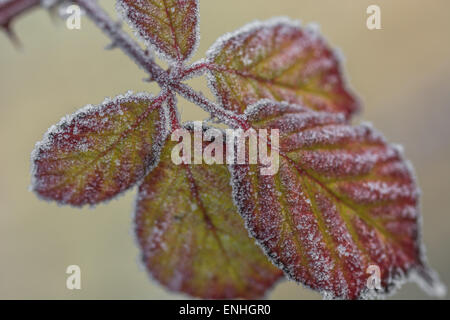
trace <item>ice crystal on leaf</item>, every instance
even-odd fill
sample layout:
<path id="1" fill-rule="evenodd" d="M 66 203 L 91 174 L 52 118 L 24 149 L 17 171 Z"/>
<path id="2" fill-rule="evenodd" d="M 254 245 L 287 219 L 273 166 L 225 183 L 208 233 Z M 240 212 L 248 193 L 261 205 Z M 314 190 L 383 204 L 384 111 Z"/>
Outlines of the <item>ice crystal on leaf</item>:
<path id="1" fill-rule="evenodd" d="M 427 266 L 419 236 L 418 190 L 412 172 L 397 149 L 387 144 L 383 137 L 373 129 L 364 125 L 354 126 L 346 124 L 342 116 L 330 113 L 316 112 L 294 105 L 266 100 L 248 108 L 246 115 L 254 129 L 280 129 L 280 147 L 278 151 L 281 159 L 278 173 L 272 176 L 259 175 L 258 165 L 248 164 L 231 166 L 234 199 L 251 235 L 255 237 L 270 259 L 282 268 L 290 278 L 311 288 L 326 293 L 329 297 L 351 299 L 360 298 L 367 294 L 367 270 L 370 265 L 379 266 L 382 289 L 378 293 L 389 293 L 395 282 L 413 271 L 427 278 L 430 286 L 439 288 Z"/>
<path id="2" fill-rule="evenodd" d="M 118 8 L 123 16 L 136 31 L 137 35 L 143 39 L 147 45 L 162 55 L 166 60 L 174 62 L 181 62 L 189 59 L 194 52 L 198 44 L 199 35 L 198 26 L 198 0 L 157 0 L 153 1 L 147 0 L 118 0 Z"/>
<path id="3" fill-rule="evenodd" d="M 139 189 L 136 206 L 136 231 L 141 249 L 143 262 L 153 277 L 169 289 L 204 298 L 259 298 L 282 276 L 282 272 L 270 263 L 260 250 L 248 236 L 242 219 L 237 212 L 231 196 L 230 175 L 226 166 L 217 164 L 209 165 L 205 163 L 200 165 L 185 164 L 175 165 L 170 158 L 172 150 L 178 142 L 168 140 L 162 152 L 160 163 L 145 179 Z M 204 141 L 203 148 L 208 145 Z"/>
<path id="4" fill-rule="evenodd" d="M 145 94 L 128 94 L 111 100 L 107 100 L 98 106 L 86 106 L 73 115 L 65 117 L 55 126 L 51 127 L 45 135 L 43 140 L 37 144 L 32 156 L 33 166 L 33 190 L 46 199 L 55 200 L 63 204 L 68 204 L 79 206 L 86 204 L 94 204 L 111 198 L 134 185 L 138 181 L 144 177 L 149 168 L 157 161 L 160 148 L 167 135 L 166 115 L 162 106 L 163 102 L 161 97 L 155 98 Z"/>
<path id="5" fill-rule="evenodd" d="M 255 22 L 222 37 L 214 44 L 207 54 L 210 86 L 224 107 L 242 113 L 250 105 L 264 98 L 300 104 L 316 110 L 334 112 L 342 112 L 349 117 L 360 108 L 357 99 L 349 92 L 341 75 L 339 62 L 337 56 L 328 46 L 323 38 L 317 34 L 314 28 L 302 28 L 299 23 L 290 20 L 286 18 L 279 18 L 263 22 Z"/>
<path id="6" fill-rule="evenodd" d="M 143 262 L 152 277 L 169 289 L 202 298 L 256 298 L 265 294 L 284 273 L 291 279 L 323 294 L 327 297 L 353 299 L 388 293 L 411 274 L 431 288 L 442 290 L 434 273 L 428 268 L 420 238 L 419 192 L 410 166 L 397 147 L 389 145 L 378 131 L 367 125 L 351 126 L 349 120 L 359 108 L 359 101 L 346 86 L 337 55 L 314 28 L 309 28 L 284 18 L 254 23 L 220 38 L 207 53 L 207 58 L 186 66 L 198 44 L 198 0 L 117 0 L 117 8 L 150 50 L 154 50 L 170 63 L 170 69 L 164 70 L 113 22 L 94 1 L 76 0 L 89 17 L 124 51 L 157 82 L 162 91 L 156 95 L 130 93 L 110 99 L 97 106 L 87 106 L 49 129 L 32 154 L 32 189 L 43 198 L 75 206 L 92 205 L 110 199 L 137 184 L 139 188 L 135 210 L 135 228 Z M 263 141 L 271 152 L 280 152 L 279 171 L 273 175 L 260 175 L 259 164 L 174 164 L 170 154 L 177 142 L 171 140 L 171 132 L 184 127 L 194 133 L 196 127 L 180 124 L 176 93 L 193 102 L 211 114 L 212 118 L 236 129 L 280 129 L 279 148 L 272 147 L 271 141 Z M 206 73 L 217 102 L 210 101 L 181 81 Z M 381 289 L 373 293 L 367 289 L 367 267 L 377 265 L 381 272 Z M 202 148 L 209 149 L 205 139 Z M 234 146 L 227 143 L 224 149 Z"/>

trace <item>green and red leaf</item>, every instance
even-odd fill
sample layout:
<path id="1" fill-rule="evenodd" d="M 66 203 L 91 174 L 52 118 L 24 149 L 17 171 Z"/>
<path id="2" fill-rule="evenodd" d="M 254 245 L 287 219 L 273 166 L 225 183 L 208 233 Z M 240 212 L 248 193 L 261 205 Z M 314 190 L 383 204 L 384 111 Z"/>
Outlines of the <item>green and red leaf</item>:
<path id="1" fill-rule="evenodd" d="M 380 268 L 381 293 L 390 292 L 400 279 L 414 271 L 423 276 L 432 285 L 432 273 L 427 269 L 420 240 L 418 199 L 419 193 L 410 168 L 396 148 L 386 143 L 382 136 L 369 126 L 347 126 L 344 115 L 312 111 L 308 109 L 284 103 L 262 101 L 246 110 L 246 114 L 252 127 L 256 129 L 280 129 L 279 151 L 272 148 L 271 152 L 280 152 L 279 171 L 274 176 L 260 175 L 260 165 L 246 164 L 232 166 L 233 195 L 239 211 L 246 221 L 246 226 L 273 262 L 280 266 L 290 278 L 334 298 L 354 299 L 363 297 L 370 292 L 366 286 L 369 266 L 376 265 Z"/>
<path id="2" fill-rule="evenodd" d="M 171 159 L 172 150 L 178 142 L 168 140 L 161 153 L 161 160 L 158 166 L 148 175 L 140 186 L 137 200 L 135 221 L 138 241 L 141 249 L 143 261 L 152 277 L 171 290 L 203 298 L 256 298 L 262 296 L 282 276 L 282 272 L 270 263 L 261 250 L 249 237 L 242 218 L 238 214 L 231 197 L 230 174 L 225 164 L 174 164 Z"/>
<path id="3" fill-rule="evenodd" d="M 161 96 L 156 98 L 143 94 L 127 94 L 105 102 L 97 106 L 87 106 L 71 116 L 67 116 L 58 124 L 50 128 L 42 141 L 37 143 L 32 155 L 33 175 L 32 189 L 45 199 L 54 200 L 60 203 L 81 206 L 87 204 L 94 204 L 111 198 L 134 185 L 138 180 L 142 179 L 152 166 L 157 162 L 160 150 L 168 132 L 167 119 L 163 105 L 165 97 Z"/>
<path id="4" fill-rule="evenodd" d="M 165 59 L 175 62 L 181 62 L 189 59 L 191 55 L 195 52 L 198 42 L 198 0 L 118 0 L 118 8 L 122 15 L 130 24 L 145 42 L 149 46 L 162 55 Z"/>
<path id="5" fill-rule="evenodd" d="M 321 37 L 311 28 L 302 28 L 296 23 L 283 18 L 264 22 L 259 22 L 251 24 L 231 34 L 225 35 L 214 44 L 207 54 L 207 60 L 209 71 L 209 82 L 221 104 L 225 108 L 241 113 L 251 104 L 255 103 L 261 99 L 269 99 L 303 105 L 314 110 L 344 113 L 348 118 L 359 109 L 359 103 L 352 93 L 347 87 L 343 78 L 339 61 L 337 56 Z"/>

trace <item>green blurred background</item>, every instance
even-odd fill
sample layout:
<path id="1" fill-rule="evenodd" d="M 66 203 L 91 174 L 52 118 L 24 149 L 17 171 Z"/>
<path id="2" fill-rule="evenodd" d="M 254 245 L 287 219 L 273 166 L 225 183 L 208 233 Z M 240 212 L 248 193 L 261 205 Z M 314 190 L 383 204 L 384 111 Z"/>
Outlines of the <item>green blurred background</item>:
<path id="1" fill-rule="evenodd" d="M 41 299 L 151 299 L 182 298 L 186 296 L 168 292 L 149 279 L 138 263 L 138 252 L 132 232 L 132 211 L 135 189 L 118 199 L 91 209 L 75 209 L 41 201 L 28 190 L 30 179 L 30 152 L 49 126 L 58 122 L 61 117 L 89 103 L 99 104 L 105 97 L 123 93 L 127 90 L 157 92 L 157 86 L 141 81 L 146 75 L 119 50 L 105 51 L 108 39 L 83 16 L 81 30 L 68 30 L 63 22 L 53 21 L 45 10 L 37 10 L 17 20 L 14 26 L 24 46 L 20 51 L 15 49 L 4 34 L 0 36 L 0 298 Z M 445 283 L 450 284 L 450 164 L 450 36 L 450 0 L 277 0 L 202 0 L 200 4 L 201 45 L 194 59 L 201 58 L 218 36 L 236 29 L 253 20 L 285 15 L 304 21 L 319 23 L 323 34 L 333 46 L 340 48 L 345 58 L 346 75 L 365 105 L 362 117 L 383 132 L 390 141 L 404 145 L 407 156 L 415 166 L 422 191 L 423 231 L 429 259 Z M 272 299 L 319 299 L 320 295 L 287 281 L 278 284 L 267 296 Z M 66 267 L 72 264 L 80 265 L 82 272 L 82 290 L 66 290 Z M 371 31 L 366 28 L 366 9 L 372 3 L 381 7 L 383 29 Z M 203 119 L 207 114 L 180 98 L 183 120 Z M 428 297 L 414 284 L 407 284 L 393 297 L 401 299 Z M 115 17 L 114 0 L 101 0 L 101 4 Z M 207 92 L 205 80 L 196 80 L 191 82 L 197 89 Z"/>

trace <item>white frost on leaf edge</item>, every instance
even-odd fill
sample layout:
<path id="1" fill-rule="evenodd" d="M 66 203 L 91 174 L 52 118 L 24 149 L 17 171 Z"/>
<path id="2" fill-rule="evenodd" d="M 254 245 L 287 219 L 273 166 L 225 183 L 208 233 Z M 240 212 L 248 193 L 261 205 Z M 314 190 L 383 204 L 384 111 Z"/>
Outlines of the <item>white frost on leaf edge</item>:
<path id="1" fill-rule="evenodd" d="M 228 32 L 219 37 L 207 51 L 205 61 L 210 64 L 212 63 L 216 55 L 220 53 L 226 43 L 233 38 L 242 35 L 251 33 L 261 28 L 266 27 L 272 27 L 281 24 L 286 24 L 298 28 L 303 27 L 300 20 L 295 21 L 285 16 L 271 18 L 265 21 L 255 20 L 232 32 Z M 222 98 L 214 86 L 215 82 L 215 78 L 212 71 L 207 70 L 206 74 L 208 87 L 216 98 L 219 104 L 223 107 L 224 103 Z"/>
<path id="2" fill-rule="evenodd" d="M 195 0 L 197 8 L 195 10 L 197 22 L 194 30 L 195 34 L 195 41 L 192 48 L 190 53 L 184 60 L 180 61 L 169 56 L 161 49 L 158 46 L 150 37 L 146 37 L 141 34 L 138 27 L 127 17 L 127 12 L 128 10 L 125 4 L 120 0 L 118 0 L 115 5 L 116 9 L 119 15 L 128 25 L 132 27 L 133 32 L 136 37 L 142 42 L 153 52 L 161 59 L 166 61 L 172 65 L 178 65 L 186 61 L 189 61 L 196 52 L 199 46 L 200 40 L 200 23 L 199 4 L 199 0 Z"/>
<path id="3" fill-rule="evenodd" d="M 347 72 L 344 72 L 345 58 L 340 49 L 331 46 L 327 40 L 320 34 L 320 26 L 317 22 L 312 22 L 304 26 L 300 20 L 294 20 L 286 16 L 280 16 L 278 17 L 274 17 L 264 21 L 259 20 L 255 20 L 232 32 L 226 33 L 218 38 L 214 43 L 207 51 L 205 61 L 210 64 L 214 63 L 213 61 L 216 55 L 220 53 L 226 43 L 231 39 L 235 37 L 251 33 L 259 29 L 273 27 L 279 25 L 283 25 L 304 31 L 315 38 L 320 40 L 333 54 L 338 62 L 339 74 L 342 79 L 344 88 L 350 91 L 355 100 L 356 104 L 362 105 L 360 97 L 356 93 L 353 87 L 351 86 Z M 217 91 L 214 85 L 215 79 L 212 70 L 207 69 L 206 74 L 208 87 L 213 93 L 220 105 L 223 106 L 223 100 L 221 96 Z"/>
<path id="4" fill-rule="evenodd" d="M 401 160 L 405 163 L 416 187 L 418 196 L 417 212 L 418 210 L 417 220 L 418 234 L 416 239 L 416 243 L 420 251 L 419 261 L 423 268 L 417 265 L 413 266 L 405 273 L 400 270 L 396 270 L 388 281 L 390 285 L 381 292 L 367 289 L 360 294 L 360 299 L 383 299 L 393 295 L 399 290 L 402 285 L 408 282 L 414 282 L 428 295 L 441 298 L 445 296 L 447 292 L 447 288 L 441 281 L 436 271 L 430 267 L 426 255 L 426 250 L 422 236 L 422 230 L 423 218 L 421 212 L 420 191 L 417 176 L 411 162 L 405 158 L 403 146 L 386 142 L 384 135 L 373 127 L 372 123 L 362 121 L 359 126 L 367 128 L 374 132 L 378 136 L 388 145 L 397 151 Z M 306 288 L 316 292 L 318 291 L 312 288 L 306 284 L 298 281 L 289 274 L 289 270 L 281 263 L 277 257 L 272 257 L 268 248 L 266 247 L 257 240 L 255 232 L 249 226 L 247 216 L 251 213 L 251 209 L 247 210 L 245 204 L 241 203 L 239 192 L 239 179 L 233 165 L 228 165 L 229 170 L 231 175 L 230 184 L 232 188 L 232 196 L 233 202 L 245 222 L 245 226 L 250 236 L 274 265 L 283 271 L 287 279 L 301 285 Z M 277 104 L 282 108 L 293 107 L 315 114 L 322 114 L 325 112 L 316 111 L 297 105 L 284 102 L 276 102 L 269 99 L 263 99 L 247 107 L 245 111 L 245 117 L 250 118 L 256 114 L 269 104 Z M 324 299 L 342 299 L 335 296 L 333 292 L 326 290 L 319 290 L 319 292 Z M 345 119 L 345 115 L 337 113 L 336 116 Z M 425 277 L 429 278 L 428 282 Z M 356 126 L 349 124 L 349 126 Z"/>
<path id="5" fill-rule="evenodd" d="M 135 244 L 138 249 L 138 253 L 135 257 L 139 271 L 144 272 L 149 280 L 160 288 L 165 292 L 169 294 L 176 294 L 186 298 L 192 298 L 192 296 L 184 292 L 171 289 L 165 285 L 162 285 L 158 279 L 154 276 L 149 268 L 147 268 L 146 263 L 144 256 L 144 252 L 139 241 L 136 231 L 137 224 L 136 223 L 137 209 L 139 201 L 145 196 L 140 193 L 138 188 L 133 201 L 133 208 L 131 214 L 131 218 L 132 222 L 130 231 L 129 232 L 132 237 Z M 265 291 L 264 295 L 259 298 L 261 299 L 265 299 L 269 296 L 270 292 L 274 290 L 277 284 L 286 279 L 285 277 L 279 277 L 279 279 L 273 283 L 273 285 Z M 219 130 L 224 136 L 223 138 L 225 142 L 225 132 L 223 129 L 211 126 L 205 121 L 202 121 L 202 128 L 203 132 L 209 129 L 213 128 Z M 182 122 L 181 127 L 188 130 L 194 130 L 194 121 L 187 121 L 183 123 Z M 256 246 L 260 247 L 258 243 L 255 240 L 254 242 Z M 246 226 L 244 227 L 248 230 Z M 243 222 L 245 223 L 245 219 Z M 233 201 L 234 204 L 234 198 Z"/>
<path id="6" fill-rule="evenodd" d="M 185 81 L 201 76 L 207 72 L 207 68 L 202 68 L 204 69 L 197 70 L 181 78 L 181 81 Z M 199 65 L 206 64 L 207 62 L 205 58 L 202 58 L 187 66 L 186 69 L 195 67 Z"/>
<path id="7" fill-rule="evenodd" d="M 321 115 L 330 117 L 334 118 L 336 122 L 341 123 L 345 123 L 345 115 L 342 113 L 332 113 L 324 111 L 316 111 L 298 104 L 294 104 L 284 101 L 276 101 L 269 99 L 261 99 L 255 103 L 250 105 L 245 109 L 244 114 L 244 118 L 251 121 L 253 116 L 257 115 L 261 110 L 272 105 L 277 105 L 281 110 L 289 108 L 298 110 L 300 112 L 308 113 L 316 115 Z"/>
<path id="8" fill-rule="evenodd" d="M 146 100 L 153 100 L 158 97 L 145 92 L 139 92 L 135 93 L 130 90 L 126 93 L 112 97 L 106 97 L 103 102 L 97 105 L 88 104 L 78 110 L 74 113 L 63 116 L 57 124 L 50 126 L 44 134 L 42 140 L 36 142 L 30 157 L 30 166 L 31 182 L 28 188 L 29 192 L 34 192 L 39 199 L 49 202 L 55 202 L 59 205 L 68 206 L 81 209 L 85 206 L 76 206 L 44 197 L 35 191 L 35 187 L 37 183 L 36 178 L 37 166 L 36 168 L 35 161 L 39 156 L 39 151 L 47 149 L 52 144 L 52 135 L 56 133 L 60 133 L 64 127 L 69 124 L 81 115 L 98 111 L 107 104 L 116 103 L 121 104 L 119 103 L 125 100 L 135 99 Z M 160 153 L 165 143 L 167 137 L 171 129 L 169 111 L 166 104 L 167 100 L 161 104 L 161 106 L 163 117 L 160 121 L 163 123 L 162 127 L 165 128 L 164 132 L 159 135 L 159 139 L 153 146 L 154 155 L 152 164 L 148 167 L 146 172 L 143 177 L 134 184 L 119 192 L 114 196 L 109 199 L 100 202 L 96 204 L 90 204 L 89 207 L 93 208 L 100 204 L 106 204 L 112 200 L 117 199 L 129 190 L 140 184 L 147 174 L 153 170 L 159 163 L 160 157 Z M 164 94 L 162 91 L 158 96 Z"/>

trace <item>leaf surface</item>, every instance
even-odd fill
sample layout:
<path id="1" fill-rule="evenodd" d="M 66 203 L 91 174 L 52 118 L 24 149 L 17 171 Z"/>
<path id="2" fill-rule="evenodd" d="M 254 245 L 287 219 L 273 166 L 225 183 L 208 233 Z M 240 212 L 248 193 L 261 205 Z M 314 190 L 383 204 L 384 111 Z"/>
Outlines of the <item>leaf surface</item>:
<path id="1" fill-rule="evenodd" d="M 143 261 L 152 277 L 171 290 L 186 293 L 193 296 L 210 299 L 257 298 L 264 294 L 282 275 L 282 271 L 272 265 L 249 236 L 242 219 L 237 212 L 231 197 L 230 175 L 226 165 L 218 164 L 175 165 L 170 158 L 172 150 L 178 142 L 168 141 L 162 151 L 160 163 L 145 179 L 139 189 L 135 218 L 137 238 L 141 248 Z"/>
<path id="2" fill-rule="evenodd" d="M 198 0 L 118 0 L 118 8 L 122 15 L 130 24 L 141 38 L 151 47 L 162 55 L 166 59 L 173 62 L 181 62 L 187 60 L 194 52 L 197 46 L 198 40 Z"/>
<path id="3" fill-rule="evenodd" d="M 264 98 L 298 104 L 320 111 L 343 112 L 348 118 L 359 109 L 359 102 L 347 88 L 340 69 L 340 64 L 336 55 L 313 29 L 300 27 L 297 23 L 284 19 L 274 19 L 266 22 L 259 22 L 248 25 L 232 34 L 225 35 L 214 44 L 207 54 L 207 61 L 209 65 L 209 82 L 218 99 L 225 108 L 241 113 L 250 105 Z"/>
<path id="4" fill-rule="evenodd" d="M 370 275 L 367 267 L 374 265 L 379 267 L 382 288 L 379 293 L 389 293 L 397 282 L 412 271 L 422 275 L 431 283 L 432 273 L 426 268 L 419 236 L 418 190 L 411 171 L 398 150 L 384 141 L 383 137 L 369 126 L 348 126 L 343 115 L 312 111 L 301 107 L 269 101 L 262 101 L 247 110 L 246 114 L 253 128 L 280 129 L 280 169 L 274 176 L 260 175 L 260 165 L 234 165 L 232 169 L 233 195 L 239 211 L 246 221 L 246 225 L 273 262 L 280 266 L 290 278 L 332 298 L 357 299 L 369 294 L 366 284 Z"/>
<path id="5" fill-rule="evenodd" d="M 94 204 L 109 199 L 132 186 L 146 174 L 151 166 L 157 161 L 161 146 L 167 134 L 167 130 L 165 110 L 162 106 L 163 101 L 162 97 L 155 98 L 144 94 L 127 94 L 105 102 L 97 106 L 87 106 L 76 113 L 62 119 L 60 123 L 50 128 L 41 142 L 37 143 L 32 155 L 33 173 L 32 189 L 44 198 L 62 203 L 77 206 L 88 204 Z"/>

